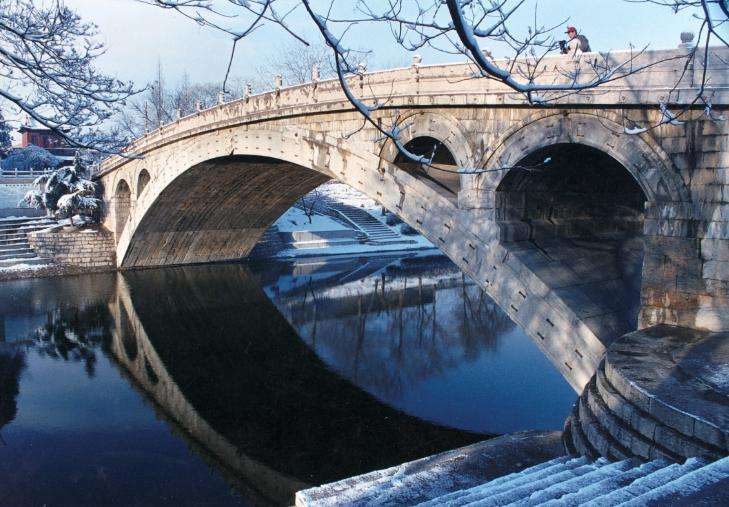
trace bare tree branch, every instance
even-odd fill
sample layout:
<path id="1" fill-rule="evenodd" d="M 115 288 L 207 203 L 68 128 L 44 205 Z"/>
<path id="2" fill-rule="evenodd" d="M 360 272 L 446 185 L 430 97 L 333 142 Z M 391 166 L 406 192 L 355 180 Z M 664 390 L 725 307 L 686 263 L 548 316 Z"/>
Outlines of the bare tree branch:
<path id="1" fill-rule="evenodd" d="M 116 153 L 120 148 L 115 132 L 104 132 L 101 128 L 105 121 L 115 114 L 126 100 L 136 92 L 132 85 L 101 74 L 95 67 L 95 62 L 104 52 L 104 46 L 94 40 L 96 26 L 82 22 L 80 17 L 60 2 L 53 2 L 47 7 L 28 0 L 0 0 L 0 78 L 6 83 L 0 90 L 0 102 L 9 105 L 19 114 L 24 114 L 64 137 L 72 146 Z"/>

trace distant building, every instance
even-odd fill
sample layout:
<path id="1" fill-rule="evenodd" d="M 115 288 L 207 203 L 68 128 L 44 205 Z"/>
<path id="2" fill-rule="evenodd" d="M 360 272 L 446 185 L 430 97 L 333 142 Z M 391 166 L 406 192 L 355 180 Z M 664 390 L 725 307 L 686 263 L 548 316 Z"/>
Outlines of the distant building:
<path id="1" fill-rule="evenodd" d="M 45 172 L 60 166 L 71 166 L 77 149 L 69 147 L 63 137 L 49 129 L 36 127 L 29 120 L 18 131 L 21 135 L 20 140 L 0 162 L 0 217 L 9 216 L 34 216 L 38 214 L 38 210 L 19 208 L 19 203 L 27 191 L 33 188 L 32 184 L 34 179 Z"/>
<path id="2" fill-rule="evenodd" d="M 75 148 L 70 147 L 63 137 L 50 129 L 24 125 L 20 127 L 19 131 L 21 134 L 21 141 L 18 147 L 24 148 L 30 145 L 37 146 L 46 150 L 61 160 L 60 166 L 65 166 L 72 165 L 76 152 Z"/>

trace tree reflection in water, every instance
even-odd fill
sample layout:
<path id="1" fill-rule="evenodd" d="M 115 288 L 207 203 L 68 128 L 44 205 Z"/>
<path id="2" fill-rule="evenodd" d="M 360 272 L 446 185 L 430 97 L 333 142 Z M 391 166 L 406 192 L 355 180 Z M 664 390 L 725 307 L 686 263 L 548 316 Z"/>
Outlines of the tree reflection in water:
<path id="1" fill-rule="evenodd" d="M 399 399 L 410 386 L 436 376 L 465 362 L 472 362 L 485 351 L 495 351 L 498 347 L 498 338 L 516 326 L 489 297 L 454 265 L 441 255 L 392 261 L 378 271 L 356 279 L 342 271 L 339 278 L 322 278 L 317 267 L 310 273 L 292 265 L 292 270 L 304 271 L 292 281 L 281 275 L 273 284 L 264 282 L 270 277 L 263 276 L 265 290 L 307 344 L 317 353 L 325 357 L 330 365 L 357 385 L 388 399 Z M 361 269 L 362 263 L 357 261 L 355 269 Z"/>
<path id="2" fill-rule="evenodd" d="M 291 504 L 293 492 L 304 485 L 328 482 L 458 447 L 485 438 L 497 421 L 533 427 L 545 409 L 535 398 L 546 398 L 555 406 L 554 381 L 544 381 L 548 366 L 533 359 L 540 352 L 530 341 L 511 348 L 519 331 L 496 305 L 446 259 L 420 256 L 269 263 L 261 267 L 232 264 L 180 267 L 17 283 L 0 294 L 0 316 L 7 319 L 8 344 L 0 344 L 0 427 L 15 419 L 4 431 L 14 439 L 5 449 L 0 488 L 16 498 L 28 498 L 28 482 L 33 482 L 41 506 L 58 491 L 42 491 L 60 461 L 66 468 L 55 484 L 64 484 L 66 473 L 82 474 L 89 493 L 100 498 L 110 485 L 95 475 L 96 467 L 120 471 L 133 483 L 152 481 L 162 495 L 214 495 L 221 476 L 244 496 Z M 217 470 L 213 481 L 185 484 L 199 458 L 167 453 L 160 428 L 143 423 L 144 432 L 128 432 L 120 417 L 135 421 L 151 414 L 167 422 L 165 436 L 170 430 Z M 37 423 L 56 454 L 50 458 L 28 443 L 38 438 Z M 115 502 L 134 504 L 134 491 L 125 492 L 121 474 L 114 485 Z M 35 475 L 22 473 L 8 478 L 26 462 L 37 466 Z M 126 397 L 129 382 L 150 405 Z M 90 440 L 115 452 L 87 453 Z M 40 378 L 60 380 L 50 389 L 32 380 Z M 158 477 L 185 477 L 166 487 Z M 524 357 L 530 353 L 531 367 L 532 373 L 523 371 Z M 538 388 L 522 389 L 527 374 Z M 440 389 L 432 392 L 417 389 L 430 382 Z M 574 396 L 567 385 L 566 414 Z M 37 421 L 34 409 L 46 413 L 46 419 Z M 493 371 L 488 379 L 471 373 Z M 469 416 L 459 420 L 454 406 Z M 391 402 L 409 395 L 410 403 Z M 459 405 L 442 403 L 460 397 Z M 500 396 L 478 397 L 486 391 Z M 432 417 L 434 406 L 443 417 Z M 550 420 L 564 421 L 562 413 Z M 81 414 L 93 414 L 88 423 Z"/>
<path id="3" fill-rule="evenodd" d="M 20 377 L 26 365 L 26 352 L 31 348 L 40 355 L 60 360 L 82 363 L 88 377 L 94 377 L 97 360 L 96 349 L 107 352 L 110 338 L 108 309 L 104 303 L 99 302 L 78 307 L 66 304 L 46 311 L 46 323 L 34 330 L 24 339 L 18 340 L 17 343 L 5 344 L 0 343 L 3 347 L 0 351 L 0 429 L 12 421 L 17 413 L 17 397 L 20 391 Z"/>
<path id="4" fill-rule="evenodd" d="M 63 305 L 58 308 L 48 311 L 46 322 L 32 333 L 29 338 L 40 355 L 62 360 L 83 363 L 87 375 L 92 378 L 95 373 L 95 367 L 97 360 L 96 349 L 107 351 L 110 338 L 109 329 L 109 314 L 105 304 L 98 303 L 79 307 L 71 307 Z"/>
<path id="5" fill-rule="evenodd" d="M 25 358 L 21 351 L 15 350 L 0 351 L 0 430 L 7 424 L 14 419 L 17 413 L 17 404 L 16 400 L 19 393 L 20 376 L 25 366 Z M 0 435 L 0 444 L 4 444 L 1 433 Z"/>

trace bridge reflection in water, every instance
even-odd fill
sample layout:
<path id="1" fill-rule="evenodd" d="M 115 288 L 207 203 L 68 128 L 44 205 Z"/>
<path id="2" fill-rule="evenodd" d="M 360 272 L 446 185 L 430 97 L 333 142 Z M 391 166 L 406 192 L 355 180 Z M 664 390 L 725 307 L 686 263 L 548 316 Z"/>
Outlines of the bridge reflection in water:
<path id="1" fill-rule="evenodd" d="M 322 262 L 316 259 L 288 264 L 279 262 L 277 269 L 253 267 L 267 294 L 305 342 L 334 370 L 390 405 L 422 418 L 458 428 L 489 433 L 504 433 L 528 429 L 549 429 L 560 427 L 560 419 L 574 396 L 560 374 L 520 328 L 470 279 L 443 256 L 411 255 L 404 257 L 383 257 Z"/>
<path id="2" fill-rule="evenodd" d="M 101 364 L 93 351 L 103 350 L 162 420 L 238 492 L 251 503 L 290 503 L 296 490 L 399 463 L 483 439 L 485 433 L 533 427 L 559 427 L 574 397 L 571 389 L 525 335 L 480 290 L 443 257 L 415 256 L 329 262 L 312 261 L 248 266 L 236 264 L 173 268 L 30 282 L 31 291 L 19 300 L 43 301 L 34 313 L 48 317 L 37 333 L 38 322 L 14 325 L 28 330 L 29 355 L 42 350 L 47 356 L 77 358 L 90 374 Z M 10 398 L 24 392 L 21 360 L 12 355 L 0 378 Z M 23 397 L 6 404 L 4 423 L 24 413 Z M 83 392 L 69 412 L 81 414 L 90 407 L 103 419 L 104 406 L 84 407 Z M 117 454 L 105 467 L 114 471 L 125 458 Z M 14 498 L 23 498 L 8 481 L 5 490 Z M 35 451 L 23 449 L 21 458 L 33 461 Z M 3 314 L 12 315 L 19 310 L 3 305 Z M 121 403 L 110 389 L 108 404 Z M 74 463 L 67 463 L 67 473 L 74 474 Z"/>

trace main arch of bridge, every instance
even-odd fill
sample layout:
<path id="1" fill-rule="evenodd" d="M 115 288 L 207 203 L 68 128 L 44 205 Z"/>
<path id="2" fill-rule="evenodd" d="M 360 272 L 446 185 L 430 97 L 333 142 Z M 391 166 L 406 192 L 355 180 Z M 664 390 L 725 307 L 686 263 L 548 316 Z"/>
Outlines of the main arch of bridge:
<path id="1" fill-rule="evenodd" d="M 422 183 L 389 161 L 383 161 L 361 146 L 351 145 L 319 133 L 284 128 L 276 130 L 244 130 L 233 134 L 224 144 L 215 138 L 217 133 L 199 135 L 181 146 L 169 148 L 180 152 L 171 155 L 166 149 L 148 154 L 143 160 L 131 161 L 113 174 L 112 182 L 104 185 L 117 190 L 106 198 L 111 204 L 105 219 L 117 233 L 117 256 L 119 267 L 137 267 L 196 263 L 239 259 L 246 256 L 266 229 L 300 197 L 330 178 L 335 178 L 358 188 L 403 216 L 402 206 L 392 202 L 393 195 L 398 200 L 419 193 L 413 189 Z M 402 217 L 407 222 L 413 222 L 406 216 Z"/>
<path id="2" fill-rule="evenodd" d="M 235 260 L 245 257 L 266 229 L 300 196 L 330 178 L 338 179 L 374 198 L 426 236 L 491 295 L 529 333 L 578 391 L 591 376 L 609 341 L 623 331 L 598 308 L 588 311 L 576 307 L 513 254 L 494 213 L 496 190 L 508 173 L 508 166 L 541 149 L 556 144 L 581 144 L 606 152 L 633 175 L 650 202 L 686 201 L 686 193 L 664 154 L 645 136 L 625 136 L 610 118 L 582 113 L 558 114 L 552 112 L 525 119 L 518 127 L 497 136 L 483 163 L 476 160 L 470 141 L 455 121 L 443 128 L 436 122 L 440 115 L 421 114 L 411 123 L 422 127 L 409 129 L 406 142 L 426 136 L 443 143 L 459 166 L 485 165 L 489 172 L 477 176 L 461 175 L 458 199 L 396 165 L 396 155 L 360 135 L 348 139 L 288 126 L 255 127 L 247 126 L 206 131 L 149 150 L 143 159 L 126 161 L 102 177 L 107 205 L 105 224 L 117 234 L 117 261 L 120 267 L 154 266 Z"/>
<path id="3" fill-rule="evenodd" d="M 236 259 L 245 256 L 265 229 L 300 196 L 329 178 L 340 179 L 383 203 L 395 192 L 395 202 L 416 186 L 417 177 L 397 168 L 397 153 L 390 143 L 375 156 L 371 144 L 345 141 L 320 134 L 285 127 L 275 130 L 230 129 L 224 137 L 219 132 L 205 133 L 148 154 L 144 160 L 130 162 L 115 172 L 111 187 L 117 191 L 109 197 L 114 212 L 106 215 L 117 234 L 117 257 L 120 267 L 178 264 Z M 629 171 L 651 202 L 685 202 L 689 200 L 680 177 L 672 168 L 668 158 L 651 139 L 623 134 L 619 125 L 608 117 L 582 113 L 542 114 L 524 120 L 521 124 L 502 135 L 485 163 L 490 172 L 475 176 L 461 177 L 457 189 L 480 190 L 477 207 L 495 208 L 496 190 L 508 172 L 508 168 L 526 155 L 556 144 L 581 144 L 606 152 Z M 469 140 L 455 119 L 440 114 L 421 112 L 402 117 L 404 142 L 411 143 L 419 138 L 431 138 L 441 143 L 458 166 L 477 165 Z M 238 237 L 225 234 L 226 222 Z M 394 205 L 393 213 L 402 214 L 401 206 Z M 244 229 L 250 233 L 244 237 L 238 233 Z"/>

